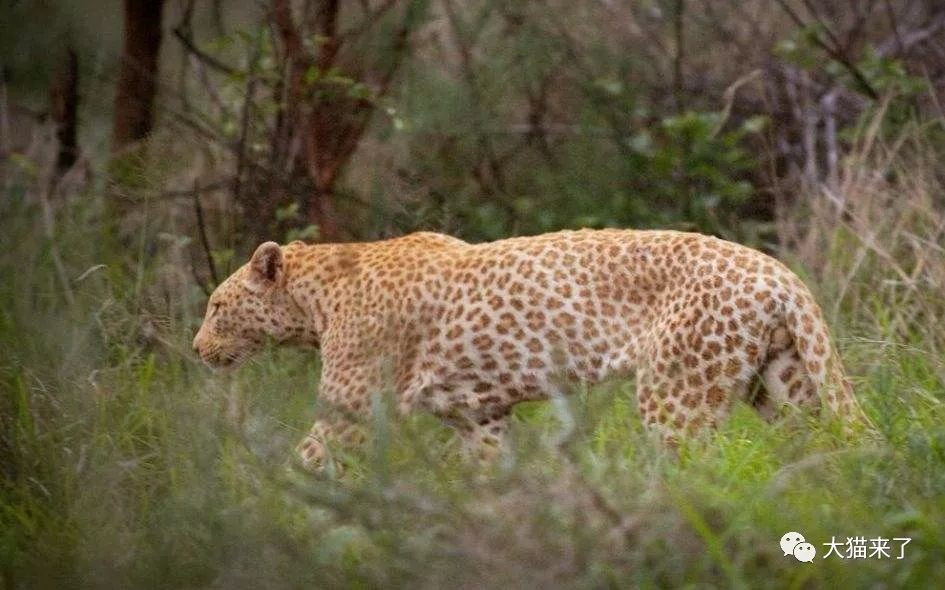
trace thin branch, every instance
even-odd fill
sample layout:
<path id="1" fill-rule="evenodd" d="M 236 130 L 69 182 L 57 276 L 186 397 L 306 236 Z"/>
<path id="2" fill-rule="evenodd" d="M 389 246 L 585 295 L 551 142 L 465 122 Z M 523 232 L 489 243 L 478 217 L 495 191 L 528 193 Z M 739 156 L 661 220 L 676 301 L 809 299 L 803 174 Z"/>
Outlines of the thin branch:
<path id="1" fill-rule="evenodd" d="M 833 31 L 818 11 L 816 6 L 809 0 L 802 0 L 803 4 L 814 18 L 817 23 L 824 31 L 827 35 L 828 39 L 832 42 L 834 47 L 838 49 L 843 45 L 837 35 Z"/>
<path id="2" fill-rule="evenodd" d="M 272 5 L 272 11 L 273 21 L 276 25 L 281 39 L 286 50 L 286 59 L 297 59 L 301 53 L 302 47 L 300 38 L 293 22 L 290 6 L 288 0 L 273 0 Z"/>
<path id="3" fill-rule="evenodd" d="M 526 92 L 528 96 L 529 108 L 528 122 L 529 129 L 524 139 L 528 143 L 536 143 L 539 151 L 549 164 L 553 166 L 557 165 L 557 158 L 549 143 L 545 120 L 548 109 L 548 94 L 552 81 L 553 75 L 548 74 L 539 82 L 537 91 L 533 94 L 527 87 Z M 506 157 L 510 158 L 513 154 L 509 153 Z"/>
<path id="4" fill-rule="evenodd" d="M 901 54 L 903 52 L 904 48 L 903 42 L 900 34 L 896 14 L 889 0 L 884 0 L 884 5 L 889 24 L 893 32 L 897 50 L 897 53 Z"/>
<path id="5" fill-rule="evenodd" d="M 50 107 L 51 117 L 55 125 L 58 142 L 58 147 L 55 165 L 53 174 L 56 179 L 61 178 L 73 165 L 78 160 L 79 150 L 77 141 L 79 96 L 78 92 L 79 82 L 79 67 L 78 56 L 74 48 L 70 44 L 67 48 L 63 62 L 57 69 L 50 85 Z"/>
<path id="6" fill-rule="evenodd" d="M 388 69 L 381 77 L 377 91 L 377 96 L 385 96 L 388 92 L 394 78 L 400 67 L 409 47 L 410 36 L 413 30 L 418 24 L 414 21 L 416 17 L 412 12 L 412 7 L 408 6 L 405 10 L 403 20 L 394 37 L 395 41 L 392 49 L 394 56 Z"/>
<path id="7" fill-rule="evenodd" d="M 910 49 L 917 44 L 923 42 L 932 37 L 945 27 L 945 10 L 934 15 L 923 28 L 903 34 L 897 34 L 896 38 L 885 42 L 879 45 L 877 52 L 881 55 L 886 56 L 894 54 L 900 54 Z"/>
<path id="8" fill-rule="evenodd" d="M 190 65 L 188 53 L 186 51 L 181 53 L 181 64 L 178 75 L 178 92 L 180 96 L 181 102 L 186 111 L 190 109 L 189 95 L 187 82 L 189 75 L 189 65 Z M 189 38 L 192 33 L 192 21 L 196 0 L 187 0 L 180 22 L 174 30 L 180 31 Z"/>
<path id="9" fill-rule="evenodd" d="M 298 137 L 301 124 L 300 101 L 303 66 L 303 57 L 301 41 L 292 18 L 291 9 L 287 0 L 272 0 L 271 20 L 281 41 L 283 74 L 280 80 L 281 89 L 280 104 L 284 107 L 279 111 L 277 126 L 278 131 L 274 136 L 275 147 L 280 148 L 275 153 L 283 152 L 291 143 L 293 137 Z"/>
<path id="10" fill-rule="evenodd" d="M 222 0 L 212 0 L 212 20 L 218 36 L 221 37 L 225 36 L 226 34 L 223 18 Z"/>
<path id="11" fill-rule="evenodd" d="M 196 181 L 193 192 L 193 197 L 198 233 L 206 258 L 210 274 L 215 286 L 220 284 L 214 262 L 205 224 L 203 210 L 200 202 L 198 188 Z"/>
<path id="12" fill-rule="evenodd" d="M 0 158 L 6 157 L 10 149 L 8 142 L 10 141 L 10 129 L 9 104 L 8 104 L 6 79 L 3 66 L 0 66 Z"/>
<path id="13" fill-rule="evenodd" d="M 237 145 L 237 153 L 236 172 L 233 189 L 234 198 L 241 203 L 243 174 L 245 169 L 246 155 L 246 144 L 249 131 L 250 119 L 257 81 L 256 72 L 256 66 L 260 55 L 260 51 L 257 45 L 249 64 L 249 77 L 247 82 L 240 122 L 240 136 Z"/>
<path id="14" fill-rule="evenodd" d="M 340 33 L 338 36 L 342 43 L 346 40 L 358 37 L 370 29 L 377 23 L 378 19 L 382 16 L 397 4 L 397 0 L 385 0 L 385 2 L 375 9 L 370 11 L 365 10 L 365 17 L 357 24 Z"/>
<path id="15" fill-rule="evenodd" d="M 443 7 L 447 15 L 460 56 L 461 72 L 473 102 L 473 110 L 471 114 L 475 123 L 473 128 L 480 129 L 484 126 L 484 114 L 482 107 L 483 100 L 481 90 L 476 79 L 471 46 L 466 36 L 463 25 L 453 5 L 451 0 L 442 0 Z M 477 140 L 479 152 L 479 162 L 472 172 L 486 193 L 506 192 L 504 174 L 499 160 L 492 143 L 485 134 L 477 133 Z M 487 184 L 484 176 L 478 166 L 484 160 L 489 170 L 492 182 Z"/>
<path id="16" fill-rule="evenodd" d="M 61 286 L 63 295 L 70 308 L 75 309 L 76 302 L 72 287 L 60 252 L 59 243 L 56 238 L 55 217 L 50 201 L 50 194 L 53 189 L 52 184 L 55 180 L 51 178 L 50 183 L 39 188 L 38 192 L 41 205 L 44 235 L 49 245 L 49 251 L 52 262 Z"/>
<path id="17" fill-rule="evenodd" d="M 836 106 L 837 92 L 833 91 L 824 95 L 820 102 L 820 107 L 824 123 L 824 141 L 826 153 L 826 160 L 827 168 L 826 179 L 829 187 L 833 188 L 837 186 L 839 181 L 839 176 L 838 167 L 840 155 L 840 149 L 838 145 L 838 136 L 836 119 L 835 114 Z"/>
<path id="18" fill-rule="evenodd" d="M 218 180 L 202 186 L 195 185 L 194 188 L 183 190 L 166 190 L 148 197 L 153 200 L 158 199 L 169 199 L 187 197 L 193 198 L 194 193 L 201 194 L 225 189 L 233 185 L 233 179 L 229 178 Z"/>
<path id="19" fill-rule="evenodd" d="M 761 69 L 755 69 L 747 74 L 743 75 L 727 87 L 723 94 L 724 106 L 718 122 L 712 133 L 713 136 L 717 135 L 722 129 L 728 120 L 731 112 L 738 89 L 760 77 L 763 73 Z"/>
<path id="20" fill-rule="evenodd" d="M 833 59 L 844 67 L 853 77 L 864 93 L 874 100 L 879 100 L 879 95 L 856 65 L 852 63 L 842 50 L 836 37 L 814 13 L 817 19 L 835 45 L 828 44 L 816 33 L 811 35 L 812 41 Z M 799 27 L 805 27 L 809 25 L 783 0 L 775 0 L 782 9 Z"/>
<path id="21" fill-rule="evenodd" d="M 233 116 L 222 97 L 216 85 L 210 76 L 204 63 L 194 56 L 192 56 L 194 68 L 197 72 L 200 79 L 207 94 L 220 113 L 231 119 Z"/>
<path id="22" fill-rule="evenodd" d="M 195 266 L 192 264 L 189 265 L 192 277 L 197 285 L 201 288 L 202 292 L 208 297 L 212 294 L 212 292 L 208 285 L 200 277 Z"/>
<path id="23" fill-rule="evenodd" d="M 333 65 L 342 42 L 338 37 L 337 31 L 340 12 L 340 0 L 323 0 L 318 3 L 313 29 L 319 41 L 316 62 L 320 70 L 326 71 Z"/>
<path id="24" fill-rule="evenodd" d="M 683 84 L 683 64 L 685 56 L 684 47 L 684 22 L 685 0 L 676 0 L 674 19 L 674 28 L 675 48 L 673 60 L 673 83 L 675 103 L 676 109 L 678 113 L 682 113 L 684 109 Z"/>
<path id="25" fill-rule="evenodd" d="M 214 69 L 224 74 L 232 76 L 236 75 L 240 72 L 235 68 L 226 64 L 198 48 L 192 39 L 187 36 L 181 26 L 173 28 L 173 35 L 179 40 L 186 50 L 202 62 Z"/>
<path id="26" fill-rule="evenodd" d="M 203 121 L 165 105 L 158 105 L 163 112 L 168 114 L 171 118 L 192 131 L 216 144 L 223 145 L 233 152 L 236 147 L 229 142 L 214 129 L 207 127 Z"/>

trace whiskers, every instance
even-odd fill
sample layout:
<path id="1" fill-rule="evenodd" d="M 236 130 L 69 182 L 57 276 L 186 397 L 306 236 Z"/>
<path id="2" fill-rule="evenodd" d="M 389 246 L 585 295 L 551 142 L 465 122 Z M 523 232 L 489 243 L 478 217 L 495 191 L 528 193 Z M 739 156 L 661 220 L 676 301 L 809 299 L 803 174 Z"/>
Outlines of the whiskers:
<path id="1" fill-rule="evenodd" d="M 228 355 L 227 357 L 229 361 L 229 366 L 235 368 L 247 363 L 252 363 L 259 364 L 259 360 L 254 355 L 255 351 L 243 349 Z"/>
<path id="2" fill-rule="evenodd" d="M 234 369 L 249 362 L 259 362 L 254 357 L 256 350 L 253 346 L 240 345 L 242 343 L 226 341 L 228 342 L 214 342 L 206 344 L 200 349 L 199 354 L 202 361 L 211 368 L 217 370 L 227 370 Z"/>

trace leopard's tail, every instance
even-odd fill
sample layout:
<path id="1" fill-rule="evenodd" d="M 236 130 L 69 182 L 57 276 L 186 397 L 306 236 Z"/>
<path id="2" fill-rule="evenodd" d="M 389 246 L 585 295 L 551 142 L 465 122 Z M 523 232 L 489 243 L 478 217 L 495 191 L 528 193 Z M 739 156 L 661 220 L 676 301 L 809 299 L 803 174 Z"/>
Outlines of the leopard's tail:
<path id="1" fill-rule="evenodd" d="M 871 429 L 875 427 L 866 415 L 856 398 L 852 384 L 848 378 L 839 354 L 832 342 L 821 310 L 811 296 L 809 309 L 798 307 L 786 315 L 786 323 L 791 334 L 795 351 L 824 404 L 848 425 L 855 428 L 865 427 Z"/>
<path id="2" fill-rule="evenodd" d="M 863 410 L 855 394 L 852 384 L 848 378 L 839 354 L 836 348 L 832 346 L 829 365 L 827 382 L 824 386 L 834 390 L 837 401 L 836 412 L 849 424 L 862 426 L 875 430 L 875 426 Z"/>

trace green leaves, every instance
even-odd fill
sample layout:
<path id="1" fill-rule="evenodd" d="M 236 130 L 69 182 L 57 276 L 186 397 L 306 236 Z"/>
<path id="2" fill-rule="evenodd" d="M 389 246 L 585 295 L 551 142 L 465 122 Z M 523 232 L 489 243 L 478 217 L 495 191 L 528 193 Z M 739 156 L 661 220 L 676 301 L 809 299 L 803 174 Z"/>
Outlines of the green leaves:
<path id="1" fill-rule="evenodd" d="M 914 97 L 928 90 L 928 85 L 925 79 L 909 73 L 901 60 L 880 54 L 874 46 L 869 46 L 858 65 L 873 87 L 879 91 L 903 98 Z"/>
<path id="2" fill-rule="evenodd" d="M 798 68 L 813 74 L 820 74 L 842 84 L 853 92 L 864 93 L 863 80 L 867 83 L 872 90 L 881 95 L 893 96 L 900 100 L 914 97 L 927 89 L 927 83 L 923 78 L 910 74 L 902 60 L 880 53 L 874 45 L 867 44 L 860 55 L 852 55 L 845 58 L 835 53 L 832 57 L 824 46 L 825 28 L 815 23 L 794 29 L 789 37 L 776 44 L 775 53 Z M 862 78 L 858 81 L 854 73 Z"/>

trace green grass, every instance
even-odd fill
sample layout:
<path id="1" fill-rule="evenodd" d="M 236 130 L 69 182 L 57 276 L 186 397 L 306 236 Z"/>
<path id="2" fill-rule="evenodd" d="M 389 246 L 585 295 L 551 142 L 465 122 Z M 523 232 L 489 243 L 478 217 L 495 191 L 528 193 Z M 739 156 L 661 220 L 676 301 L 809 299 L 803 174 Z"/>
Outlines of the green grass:
<path id="1" fill-rule="evenodd" d="M 159 235 L 155 218 L 134 247 L 123 249 L 104 236 L 94 201 L 62 211 L 55 246 L 63 259 L 75 303 L 69 305 L 36 209 L 14 195 L 0 206 L 5 247 L 0 258 L 0 575 L 7 588 L 118 587 L 316 588 L 397 586 L 502 587 L 924 587 L 945 578 L 945 422 L 941 322 L 926 305 L 921 326 L 902 325 L 908 311 L 889 304 L 923 306 L 940 296 L 931 288 L 907 300 L 873 288 L 876 266 L 862 269 L 834 320 L 861 401 L 881 433 L 880 440 L 844 440 L 833 425 L 800 416 L 770 426 L 742 406 L 722 428 L 670 455 L 643 430 L 632 401 L 632 382 L 609 383 L 573 396 L 564 404 L 530 404 L 518 410 L 511 450 L 487 473 L 464 464 L 448 431 L 427 416 L 391 420 L 386 397 L 378 395 L 372 443 L 349 456 L 350 467 L 341 478 L 311 476 L 290 467 L 291 451 L 313 419 L 318 358 L 296 351 L 267 351 L 237 373 L 214 376 L 194 359 L 188 347 L 204 298 L 189 279 L 188 261 Z M 912 537 L 903 559 L 820 559 L 831 536 Z M 804 564 L 783 555 L 777 544 L 783 533 L 797 530 L 819 549 L 814 564 Z"/>

